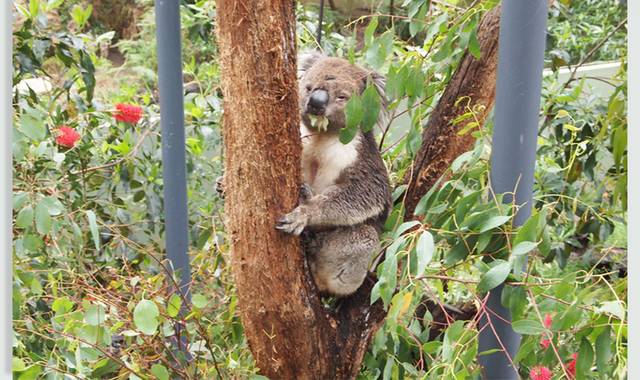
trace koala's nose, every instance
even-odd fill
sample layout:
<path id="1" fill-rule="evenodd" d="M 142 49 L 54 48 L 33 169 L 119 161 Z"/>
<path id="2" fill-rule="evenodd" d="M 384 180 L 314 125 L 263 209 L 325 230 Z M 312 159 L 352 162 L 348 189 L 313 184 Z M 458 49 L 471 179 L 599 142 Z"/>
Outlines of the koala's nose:
<path id="1" fill-rule="evenodd" d="M 320 115 L 324 112 L 329 100 L 329 95 L 327 91 L 322 89 L 315 89 L 311 94 L 307 106 L 307 110 L 308 112 L 316 115 Z"/>

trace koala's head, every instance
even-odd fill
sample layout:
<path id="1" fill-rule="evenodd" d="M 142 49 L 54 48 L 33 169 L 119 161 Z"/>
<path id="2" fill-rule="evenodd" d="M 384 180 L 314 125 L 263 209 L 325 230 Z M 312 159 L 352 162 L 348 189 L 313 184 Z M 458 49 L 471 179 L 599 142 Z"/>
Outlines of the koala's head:
<path id="1" fill-rule="evenodd" d="M 362 93 L 369 83 L 373 84 L 383 100 L 384 92 L 385 78 L 377 72 L 364 69 L 351 64 L 345 59 L 325 56 L 319 53 L 303 54 L 299 60 L 299 103 L 302 122 L 308 127 L 322 132 L 329 131 L 337 131 L 345 126 L 345 116 L 344 109 L 351 96 Z"/>

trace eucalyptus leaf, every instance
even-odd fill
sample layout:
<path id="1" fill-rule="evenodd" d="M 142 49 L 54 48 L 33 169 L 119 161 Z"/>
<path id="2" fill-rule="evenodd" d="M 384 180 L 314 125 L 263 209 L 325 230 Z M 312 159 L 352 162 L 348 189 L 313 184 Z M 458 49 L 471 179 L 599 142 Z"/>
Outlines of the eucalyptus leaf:
<path id="1" fill-rule="evenodd" d="M 510 273 L 512 268 L 512 263 L 500 260 L 496 260 L 496 264 L 492 267 L 485 273 L 481 277 L 480 281 L 477 286 L 478 292 L 485 292 L 490 290 L 496 287 L 504 282 Z"/>
<path id="2" fill-rule="evenodd" d="M 182 303 L 181 297 L 177 294 L 172 294 L 170 298 L 169 299 L 167 306 L 167 314 L 172 318 L 176 317 L 179 313 Z"/>
<path id="3" fill-rule="evenodd" d="M 139 331 L 146 335 L 152 335 L 156 333 L 159 325 L 159 309 L 153 301 L 144 299 L 139 301 L 134 310 L 133 315 L 134 324 Z"/>
<path id="4" fill-rule="evenodd" d="M 151 368 L 151 373 L 159 380 L 169 380 L 169 371 L 163 365 L 159 364 L 153 364 Z"/>
<path id="5" fill-rule="evenodd" d="M 47 206 L 41 201 L 36 205 L 35 215 L 36 229 L 40 234 L 44 235 L 48 234 L 51 230 L 52 226 L 52 219 L 49 213 Z"/>
<path id="6" fill-rule="evenodd" d="M 537 247 L 537 243 L 528 241 L 524 241 L 519 243 L 513 247 L 511 255 L 514 257 L 522 256 L 528 253 Z"/>
<path id="7" fill-rule="evenodd" d="M 46 128 L 42 119 L 38 117 L 35 113 L 26 113 L 21 116 L 19 123 L 19 130 L 32 140 L 36 141 L 40 141 L 44 139 L 46 134 Z"/>
<path id="8" fill-rule="evenodd" d="M 91 210 L 87 210 L 86 213 L 89 224 L 89 226 L 94 243 L 95 248 L 98 252 L 100 249 L 100 244 L 98 227 L 95 213 Z"/>
<path id="9" fill-rule="evenodd" d="M 538 335 L 542 334 L 545 330 L 544 326 L 538 320 L 524 319 L 523 320 L 513 321 L 512 326 L 513 330 L 518 333 L 524 335 Z"/>
<path id="10" fill-rule="evenodd" d="M 33 222 L 34 218 L 34 212 L 33 208 L 29 205 L 25 206 L 18 214 L 16 218 L 15 223 L 16 227 L 21 228 L 26 228 L 31 226 Z"/>
<path id="11" fill-rule="evenodd" d="M 434 242 L 433 237 L 428 231 L 423 231 L 418 239 L 416 246 L 417 260 L 417 265 L 416 276 L 421 276 L 424 272 L 427 266 L 431 262 L 435 250 L 435 246 Z"/>
<path id="12" fill-rule="evenodd" d="M 478 232 L 483 233 L 490 230 L 500 226 L 504 224 L 512 218 L 509 216 L 495 216 L 490 218 L 486 221 L 487 222 L 482 223 L 480 228 Z"/>

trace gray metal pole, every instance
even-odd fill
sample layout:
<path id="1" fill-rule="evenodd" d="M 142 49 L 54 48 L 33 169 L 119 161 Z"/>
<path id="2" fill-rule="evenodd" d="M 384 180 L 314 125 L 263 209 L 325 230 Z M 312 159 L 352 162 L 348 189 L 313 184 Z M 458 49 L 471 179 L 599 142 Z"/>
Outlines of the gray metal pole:
<path id="1" fill-rule="evenodd" d="M 3 3 L 0 13 L 2 21 L 0 25 L 0 47 L 3 57 L 0 63 L 0 112 L 3 127 L 0 137 L 1 149 L 4 156 L 0 168 L 0 186 L 2 186 L 2 194 L 0 200 L 0 208 L 2 215 L 0 219 L 0 238 L 2 253 L 0 261 L 0 297 L 2 298 L 1 307 L 3 315 L 0 322 L 0 356 L 0 379 L 12 379 L 12 358 L 11 360 L 13 334 L 12 319 L 12 254 L 13 250 L 12 233 L 12 119 L 13 112 L 12 103 L 12 29 L 13 18 L 11 2 L 7 1 Z"/>
<path id="2" fill-rule="evenodd" d="M 163 173 L 166 248 L 167 256 L 180 277 L 180 293 L 189 298 L 189 284 L 191 280 L 190 266 L 187 252 L 188 248 L 188 224 L 187 207 L 184 118 L 180 18 L 179 0 L 159 0 L 155 2 L 158 67 L 161 125 Z"/>
<path id="3" fill-rule="evenodd" d="M 492 143 L 491 172 L 491 182 L 493 190 L 497 193 L 515 193 L 515 198 L 509 194 L 505 194 L 505 202 L 522 205 L 514 220 L 514 225 L 522 225 L 531 215 L 532 195 L 540 103 L 548 8 L 547 0 L 503 0 L 500 27 L 494 130 Z M 505 347 L 507 352 L 500 351 L 493 354 L 481 356 L 479 360 L 483 368 L 485 378 L 490 380 L 519 379 L 517 370 L 511 366 L 510 358 L 514 357 L 519 347 L 521 337 L 511 329 L 511 316 L 509 310 L 503 307 L 500 301 L 503 285 L 490 292 L 486 307 L 502 318 L 491 315 L 485 315 L 480 321 L 479 352 Z M 486 325 L 490 322 L 493 327 Z"/>

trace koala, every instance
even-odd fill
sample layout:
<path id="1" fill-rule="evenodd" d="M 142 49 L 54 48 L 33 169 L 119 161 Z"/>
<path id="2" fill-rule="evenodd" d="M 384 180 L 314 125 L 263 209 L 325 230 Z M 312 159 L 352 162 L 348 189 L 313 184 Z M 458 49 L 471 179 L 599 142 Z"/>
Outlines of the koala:
<path id="1" fill-rule="evenodd" d="M 302 243 L 314 281 L 321 294 L 342 297 L 354 293 L 362 284 L 366 276 L 370 262 L 379 245 L 379 236 L 392 204 L 388 174 L 372 132 L 359 132 L 351 142 L 343 145 L 339 139 L 339 132 L 345 125 L 344 108 L 351 96 L 361 93 L 371 82 L 384 100 L 384 76 L 351 64 L 345 59 L 324 56 L 318 53 L 304 54 L 299 61 L 299 103 L 301 118 L 302 159 L 301 166 L 303 181 L 299 205 L 277 221 L 276 228 L 287 233 L 302 236 Z"/>

